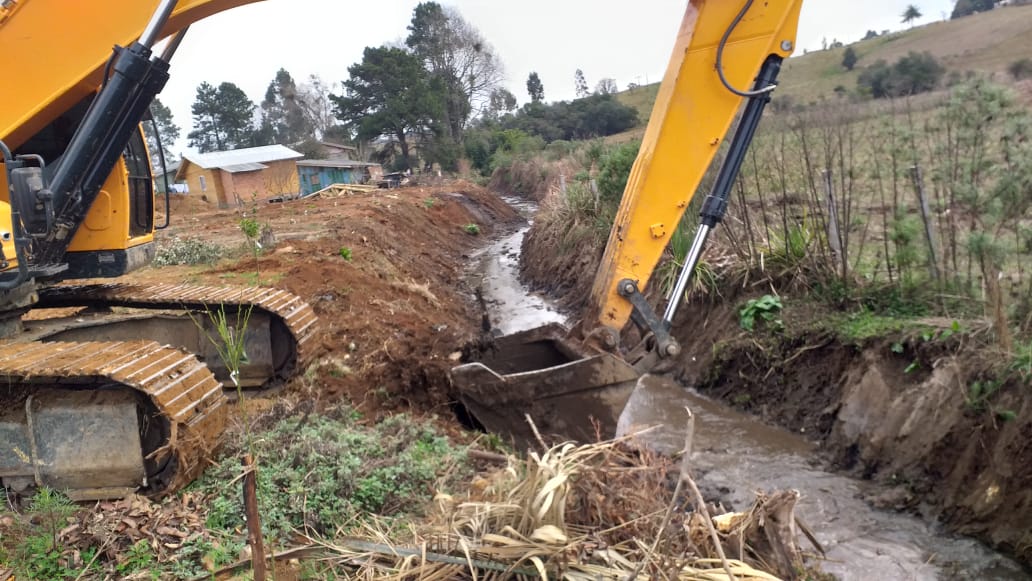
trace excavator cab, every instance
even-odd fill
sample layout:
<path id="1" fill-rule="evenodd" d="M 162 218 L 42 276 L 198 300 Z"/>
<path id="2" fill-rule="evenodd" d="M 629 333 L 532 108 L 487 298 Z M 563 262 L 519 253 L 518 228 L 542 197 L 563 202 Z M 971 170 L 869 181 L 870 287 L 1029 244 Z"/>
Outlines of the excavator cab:
<path id="1" fill-rule="evenodd" d="M 593 287 L 586 314 L 572 332 L 554 325 L 494 339 L 468 362 L 451 370 L 451 379 L 462 403 L 485 428 L 525 443 L 537 437 L 526 418 L 530 417 L 541 434 L 580 440 L 613 437 L 621 413 L 640 376 L 680 354 L 681 349 L 671 332 L 676 313 L 709 234 L 724 217 L 732 187 L 774 87 L 783 60 L 793 52 L 802 0 L 737 1 L 691 0 L 686 10 L 678 37 L 635 163 L 633 167 Z M 662 315 L 654 311 L 642 292 L 736 118 L 737 125 L 716 179 L 700 210 L 700 227 Z M 620 333 L 631 320 L 645 339 L 632 349 L 623 349 Z"/>

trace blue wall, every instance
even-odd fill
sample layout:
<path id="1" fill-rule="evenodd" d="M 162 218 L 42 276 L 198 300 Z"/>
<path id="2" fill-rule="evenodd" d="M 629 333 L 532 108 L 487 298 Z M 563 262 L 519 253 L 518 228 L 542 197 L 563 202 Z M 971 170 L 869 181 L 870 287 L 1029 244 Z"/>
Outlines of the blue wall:
<path id="1" fill-rule="evenodd" d="M 348 184 L 357 183 L 365 173 L 363 167 L 343 168 L 298 166 L 301 195 L 306 196 L 334 184 Z"/>

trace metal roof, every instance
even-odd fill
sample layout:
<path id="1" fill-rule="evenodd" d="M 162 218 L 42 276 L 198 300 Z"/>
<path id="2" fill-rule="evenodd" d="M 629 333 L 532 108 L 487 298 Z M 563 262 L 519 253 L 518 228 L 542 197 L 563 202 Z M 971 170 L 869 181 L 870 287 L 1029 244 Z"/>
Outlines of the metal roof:
<path id="1" fill-rule="evenodd" d="M 265 146 L 227 151 L 186 155 L 184 159 L 204 169 L 224 168 L 246 164 L 264 163 L 276 161 L 303 158 L 302 154 L 282 145 Z"/>
<path id="2" fill-rule="evenodd" d="M 304 159 L 296 162 L 298 166 L 309 167 L 343 168 L 362 167 L 368 167 L 380 165 L 380 164 L 348 160 L 312 160 Z"/>
<path id="3" fill-rule="evenodd" d="M 232 174 L 266 169 L 269 166 L 259 163 L 244 163 L 232 165 L 222 166 L 218 168 Z"/>

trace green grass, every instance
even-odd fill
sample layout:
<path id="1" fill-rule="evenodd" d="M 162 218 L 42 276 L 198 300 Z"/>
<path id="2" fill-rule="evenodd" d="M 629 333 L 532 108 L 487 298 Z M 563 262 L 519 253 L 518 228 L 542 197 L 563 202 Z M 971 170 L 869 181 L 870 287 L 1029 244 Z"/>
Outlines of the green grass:
<path id="1" fill-rule="evenodd" d="M 277 541 L 288 541 L 294 530 L 308 531 L 319 535 L 333 536 L 342 527 L 358 526 L 371 515 L 394 517 L 420 514 L 437 491 L 456 486 L 470 474 L 463 449 L 453 445 L 429 423 L 404 415 L 393 416 L 374 426 L 363 425 L 358 414 L 344 407 L 331 415 L 284 419 L 267 431 L 254 434 L 254 448 L 259 464 L 258 482 L 264 528 Z M 238 476 L 241 468 L 238 455 L 229 453 L 191 487 L 209 497 L 209 511 L 206 524 L 213 532 L 231 536 L 244 526 Z"/>
<path id="2" fill-rule="evenodd" d="M 919 328 L 914 320 L 892 316 L 876 315 L 867 310 L 843 315 L 836 315 L 829 324 L 842 338 L 853 341 L 863 341 L 879 337 L 896 336 L 906 331 Z"/>
<path id="3" fill-rule="evenodd" d="M 788 97 L 795 102 L 805 104 L 824 98 L 833 98 L 835 87 L 841 85 L 851 91 L 855 90 L 857 77 L 864 68 L 880 59 L 893 62 L 911 51 L 932 53 L 949 71 L 993 73 L 1005 72 L 1010 64 L 1032 53 L 1032 5 L 1002 8 L 952 21 L 940 22 L 895 32 L 869 40 L 849 43 L 857 39 L 838 39 L 853 47 L 860 59 L 852 71 L 846 71 L 841 65 L 845 47 L 799 54 L 787 60 L 783 68 L 775 99 Z M 647 123 L 660 83 L 654 83 L 632 90 L 615 95 L 621 103 L 638 109 L 642 127 Z M 615 141 L 623 141 L 641 133 L 633 130 L 621 138 L 613 137 Z"/>

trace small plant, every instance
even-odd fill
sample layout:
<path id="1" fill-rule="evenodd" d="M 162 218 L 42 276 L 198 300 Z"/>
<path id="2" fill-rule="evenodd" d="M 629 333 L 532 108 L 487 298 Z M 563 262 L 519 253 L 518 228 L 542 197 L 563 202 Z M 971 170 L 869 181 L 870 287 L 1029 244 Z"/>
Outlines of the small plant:
<path id="1" fill-rule="evenodd" d="M 257 240 L 261 232 L 261 226 L 257 220 L 253 218 L 242 218 L 239 222 L 240 229 L 249 240 L 253 241 Z"/>
<path id="2" fill-rule="evenodd" d="M 755 328 L 757 320 L 765 322 L 775 331 L 783 331 L 784 325 L 779 315 L 783 308 L 783 304 L 779 297 L 771 295 L 764 295 L 762 298 L 750 300 L 739 312 L 741 327 L 746 330 L 752 332 Z"/>
<path id="3" fill-rule="evenodd" d="M 965 394 L 965 403 L 969 409 L 978 412 L 984 412 L 988 411 L 992 413 L 994 417 L 1006 422 L 1016 419 L 1017 415 L 1013 410 L 999 409 L 992 405 L 989 400 L 1000 391 L 1004 384 L 1003 380 L 995 379 L 997 380 L 981 380 L 973 382 L 969 387 L 967 394 Z"/>
<path id="4" fill-rule="evenodd" d="M 125 556 L 123 561 L 116 566 L 116 571 L 123 577 L 133 576 L 138 578 L 141 572 L 156 580 L 161 578 L 155 566 L 155 557 L 149 544 L 146 540 L 142 539 L 132 545 Z"/>
<path id="5" fill-rule="evenodd" d="M 434 207 L 436 200 L 432 197 L 428 197 L 424 199 L 423 204 L 426 209 L 430 209 Z"/>
<path id="6" fill-rule="evenodd" d="M 65 495 L 44 486 L 33 497 L 26 514 L 28 518 L 19 534 L 0 537 L 0 561 L 14 568 L 17 578 L 26 579 L 64 579 L 74 576 L 74 572 L 70 571 L 63 562 L 58 536 L 60 531 L 67 525 L 67 519 L 77 511 L 77 507 Z"/>
<path id="7" fill-rule="evenodd" d="M 1016 345 L 1011 365 L 1011 369 L 1019 374 L 1023 379 L 1027 380 L 1032 379 L 1032 341 Z"/>
<path id="8" fill-rule="evenodd" d="M 468 234 L 473 235 L 480 235 L 480 227 L 474 223 L 470 223 L 463 226 L 463 230 Z"/>
<path id="9" fill-rule="evenodd" d="M 352 261 L 352 250 L 348 247 L 341 247 L 338 252 L 338 253 L 344 260 L 348 261 Z"/>

